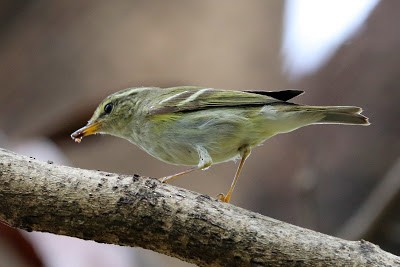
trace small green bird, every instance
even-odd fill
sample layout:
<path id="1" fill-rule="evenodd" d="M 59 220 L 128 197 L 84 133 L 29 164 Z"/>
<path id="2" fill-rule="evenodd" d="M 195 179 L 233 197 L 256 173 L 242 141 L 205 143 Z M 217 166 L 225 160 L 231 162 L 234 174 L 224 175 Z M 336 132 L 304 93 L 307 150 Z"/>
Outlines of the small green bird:
<path id="1" fill-rule="evenodd" d="M 297 90 L 271 91 L 236 91 L 190 86 L 168 88 L 146 87 L 130 88 L 111 94 L 100 103 L 87 125 L 70 135 L 76 142 L 80 142 L 83 137 L 93 134 L 108 134 L 126 139 L 139 147 L 154 157 L 165 162 L 177 165 L 196 166 L 189 169 L 160 179 L 164 182 L 198 169 L 205 170 L 213 164 L 241 158 L 231 186 L 226 195 L 220 194 L 219 199 L 225 202 L 229 202 L 233 191 L 245 161 L 253 148 L 261 144 L 267 139 L 279 133 L 285 133 L 307 125 L 318 124 L 342 124 L 369 125 L 368 118 L 361 115 L 362 109 L 354 106 L 309 106 L 295 104 L 287 101 L 304 92 Z"/>

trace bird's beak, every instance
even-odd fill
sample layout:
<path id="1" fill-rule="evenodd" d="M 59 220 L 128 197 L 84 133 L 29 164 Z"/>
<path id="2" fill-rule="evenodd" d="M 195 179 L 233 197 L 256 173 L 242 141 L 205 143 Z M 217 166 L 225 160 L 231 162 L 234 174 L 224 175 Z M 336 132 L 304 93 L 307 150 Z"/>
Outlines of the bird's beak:
<path id="1" fill-rule="evenodd" d="M 80 143 L 83 137 L 97 133 L 100 125 L 100 122 L 89 122 L 87 125 L 77 130 L 71 134 L 71 137 L 75 142 Z"/>

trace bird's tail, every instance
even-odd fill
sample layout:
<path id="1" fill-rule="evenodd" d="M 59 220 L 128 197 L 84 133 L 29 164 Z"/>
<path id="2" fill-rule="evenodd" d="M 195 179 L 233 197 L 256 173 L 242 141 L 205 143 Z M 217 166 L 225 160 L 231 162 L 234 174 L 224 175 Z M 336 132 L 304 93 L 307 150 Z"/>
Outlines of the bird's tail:
<path id="1" fill-rule="evenodd" d="M 361 114 L 362 110 L 361 108 L 352 106 L 302 106 L 302 110 L 306 113 L 311 113 L 320 114 L 321 118 L 312 124 L 340 124 L 361 125 L 370 125 L 368 118 Z"/>
<path id="2" fill-rule="evenodd" d="M 289 104 L 288 105 L 272 106 L 265 106 L 262 110 L 269 123 L 266 123 L 266 133 L 270 136 L 280 133 L 284 133 L 289 132 L 304 126 L 316 124 L 337 124 L 360 125 L 370 125 L 368 118 L 361 114 L 362 110 L 361 108 L 352 106 L 312 106 Z"/>

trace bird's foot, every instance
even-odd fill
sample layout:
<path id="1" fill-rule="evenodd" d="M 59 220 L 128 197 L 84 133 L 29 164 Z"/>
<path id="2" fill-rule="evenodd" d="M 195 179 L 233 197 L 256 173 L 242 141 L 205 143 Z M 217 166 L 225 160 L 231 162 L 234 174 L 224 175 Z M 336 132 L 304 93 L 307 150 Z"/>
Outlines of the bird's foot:
<path id="1" fill-rule="evenodd" d="M 218 194 L 216 198 L 217 198 L 217 200 L 227 203 L 229 203 L 230 199 L 231 196 L 228 194 L 225 196 L 225 194 L 221 193 L 219 194 Z"/>
<path id="2" fill-rule="evenodd" d="M 161 183 L 167 183 L 167 181 L 172 179 L 175 178 L 175 175 L 172 175 L 168 176 L 162 177 L 158 179 Z"/>

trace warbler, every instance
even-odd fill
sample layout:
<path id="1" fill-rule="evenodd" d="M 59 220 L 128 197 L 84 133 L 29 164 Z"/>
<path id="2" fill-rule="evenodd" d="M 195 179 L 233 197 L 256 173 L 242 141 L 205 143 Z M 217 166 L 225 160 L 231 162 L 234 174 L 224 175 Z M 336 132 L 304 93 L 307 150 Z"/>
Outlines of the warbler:
<path id="1" fill-rule="evenodd" d="M 189 169 L 160 179 L 164 182 L 199 169 L 203 170 L 209 168 L 213 164 L 240 159 L 236 173 L 227 194 L 220 194 L 218 198 L 225 202 L 229 202 L 243 166 L 252 149 L 276 134 L 286 133 L 307 125 L 320 124 L 340 124 L 369 125 L 368 118 L 361 114 L 362 109 L 354 106 L 311 106 L 295 104 L 287 101 L 303 93 L 299 90 L 267 91 L 234 91 L 192 86 L 182 86 L 169 88 L 147 87 L 128 88 L 110 95 L 101 102 L 86 125 L 70 135 L 78 144 L 84 136 L 95 134 L 107 134 L 126 139 L 157 159 L 171 164 L 193 166 Z"/>

